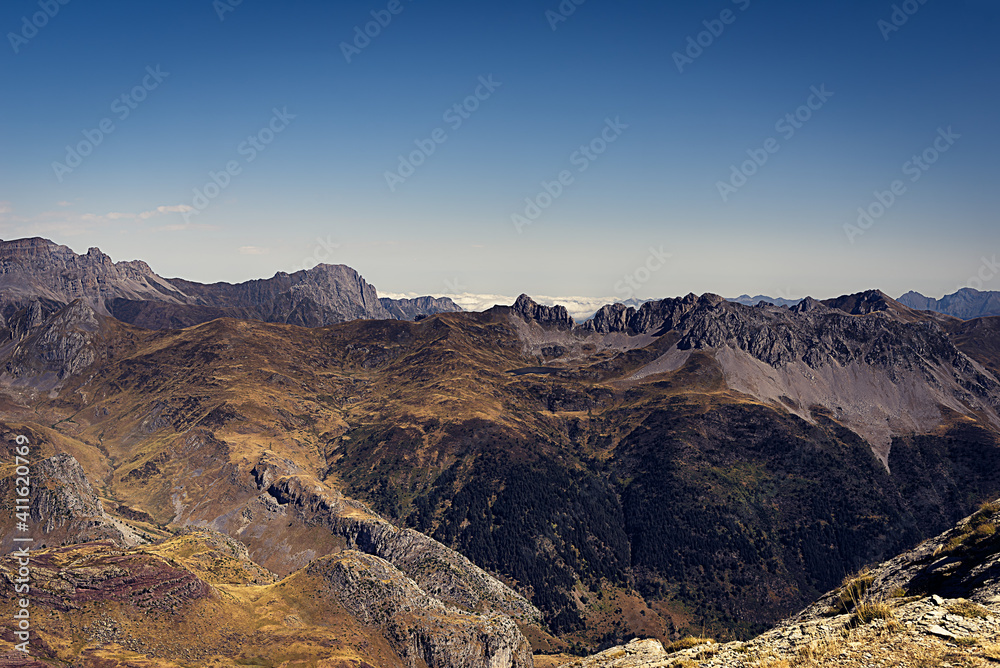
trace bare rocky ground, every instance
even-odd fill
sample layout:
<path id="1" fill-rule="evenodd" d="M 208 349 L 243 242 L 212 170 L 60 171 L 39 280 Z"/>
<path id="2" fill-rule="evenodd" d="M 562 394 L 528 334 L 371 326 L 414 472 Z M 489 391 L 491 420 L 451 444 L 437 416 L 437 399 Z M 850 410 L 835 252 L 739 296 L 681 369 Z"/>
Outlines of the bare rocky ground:
<path id="1" fill-rule="evenodd" d="M 879 566 L 844 579 L 844 583 L 798 615 L 750 641 L 718 644 L 707 638 L 689 638 L 666 647 L 654 639 L 638 639 L 587 658 L 562 663 L 563 668 L 809 668 L 825 666 L 919 668 L 990 666 L 1000 664 L 1000 545 L 996 533 L 1000 512 L 1000 502 L 987 504 L 956 527 Z"/>

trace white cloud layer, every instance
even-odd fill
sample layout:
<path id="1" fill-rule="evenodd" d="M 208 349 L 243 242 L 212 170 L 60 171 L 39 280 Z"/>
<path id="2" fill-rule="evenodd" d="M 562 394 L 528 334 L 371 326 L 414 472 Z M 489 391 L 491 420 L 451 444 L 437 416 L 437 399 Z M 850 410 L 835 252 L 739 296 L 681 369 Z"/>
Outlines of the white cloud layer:
<path id="1" fill-rule="evenodd" d="M 577 321 L 583 321 L 590 317 L 605 304 L 616 303 L 624 300 L 614 297 L 586 297 L 574 296 L 558 297 L 538 295 L 530 295 L 535 302 L 548 306 L 560 305 L 565 306 L 570 315 Z M 512 305 L 516 300 L 516 296 L 493 294 L 478 294 L 465 292 L 463 293 L 436 293 L 429 295 L 435 297 L 448 297 L 466 311 L 484 311 L 496 305 Z M 378 291 L 379 296 L 397 299 L 407 299 L 425 295 L 415 293 L 391 293 Z"/>

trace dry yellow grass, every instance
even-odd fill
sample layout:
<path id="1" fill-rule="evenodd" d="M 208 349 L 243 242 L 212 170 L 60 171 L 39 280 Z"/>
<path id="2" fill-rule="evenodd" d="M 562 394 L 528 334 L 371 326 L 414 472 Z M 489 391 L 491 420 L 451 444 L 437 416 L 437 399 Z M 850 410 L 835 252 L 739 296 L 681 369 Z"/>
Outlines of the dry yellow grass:
<path id="1" fill-rule="evenodd" d="M 715 643 L 714 639 L 702 637 L 687 636 L 669 644 L 665 649 L 668 653 L 683 650 L 702 645 L 706 645 Z"/>

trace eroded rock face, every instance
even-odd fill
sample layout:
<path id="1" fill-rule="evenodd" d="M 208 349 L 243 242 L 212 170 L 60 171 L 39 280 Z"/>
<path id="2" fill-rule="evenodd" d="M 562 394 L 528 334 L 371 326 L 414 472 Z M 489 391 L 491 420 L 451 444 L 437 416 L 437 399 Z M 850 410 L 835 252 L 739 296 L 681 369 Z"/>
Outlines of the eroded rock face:
<path id="1" fill-rule="evenodd" d="M 69 454 L 59 454 L 32 464 L 31 480 L 30 527 L 37 546 L 79 543 L 98 540 L 109 540 L 119 547 L 132 546 L 146 542 L 144 538 L 125 524 L 108 515 L 79 462 Z M 16 475 L 0 480 L 0 497 L 13 501 L 16 485 Z M 14 533 L 6 532 L 3 537 L 3 545 L 10 550 Z"/>
<path id="2" fill-rule="evenodd" d="M 431 314 L 462 311 L 460 307 L 449 298 L 420 297 L 409 299 L 395 299 L 382 297 L 380 301 L 383 307 L 396 319 L 413 321 Z"/>
<path id="3" fill-rule="evenodd" d="M 958 414 L 984 415 L 1000 429 L 1000 380 L 991 371 L 962 352 L 944 328 L 950 323 L 920 316 L 875 290 L 821 302 L 807 298 L 790 308 L 761 304 L 754 307 L 728 302 L 712 294 L 649 302 L 637 309 L 616 305 L 604 307 L 579 329 L 604 335 L 625 334 L 629 339 L 670 334 L 677 343 L 661 357 L 634 372 L 628 380 L 637 381 L 682 367 L 692 351 L 706 351 L 718 362 L 730 388 L 812 420 L 812 407 L 820 407 L 870 443 L 876 455 L 887 466 L 893 437 L 931 431 L 944 421 L 943 408 Z"/>
<path id="4" fill-rule="evenodd" d="M 209 285 L 157 276 L 143 261 L 114 262 L 97 248 L 91 248 L 86 255 L 78 255 L 69 248 L 40 238 L 0 242 L 0 326 L 37 301 L 65 305 L 79 300 L 101 315 L 109 315 L 147 329 L 174 328 L 195 325 L 222 317 L 242 318 L 312 327 L 358 319 L 411 319 L 433 313 L 461 310 L 451 300 L 426 297 L 408 300 L 379 299 L 375 288 L 348 266 L 320 264 L 311 269 L 292 273 L 279 272 L 269 279 L 253 280 L 238 284 L 218 283 Z"/>
<path id="5" fill-rule="evenodd" d="M 427 595 L 417 584 L 383 559 L 357 551 L 346 551 L 335 556 L 315 561 L 306 569 L 307 573 L 322 580 L 328 587 L 326 594 L 334 598 L 356 618 L 366 623 L 380 627 L 408 666 L 416 668 L 424 663 L 430 668 L 520 668 L 533 666 L 530 647 L 512 620 L 504 615 L 482 616 L 463 612 Z"/>
<path id="6" fill-rule="evenodd" d="M 123 549 L 109 540 L 31 551 L 31 648 L 35 656 L 60 665 L 121 666 L 143 664 L 170 666 L 209 665 L 221 657 L 234 664 L 287 663 L 291 647 L 296 661 L 319 666 L 392 666 L 410 668 L 530 668 L 533 662 L 528 643 L 510 617 L 461 611 L 431 596 L 384 559 L 353 551 L 319 559 L 279 581 L 250 561 L 245 550 L 225 536 L 204 529 L 180 534 L 139 549 Z M 18 604 L 11 594 L 21 565 L 15 555 L 0 557 L 0 612 L 10 616 Z M 0 658 L 13 648 L 12 633 L 0 634 Z"/>
<path id="7" fill-rule="evenodd" d="M 528 295 L 522 293 L 511 307 L 501 306 L 494 307 L 489 311 L 500 313 L 509 313 L 527 322 L 535 322 L 543 326 L 548 326 L 560 329 L 572 329 L 575 323 L 564 306 L 558 305 L 552 307 L 541 305 L 532 300 Z"/>
<path id="8" fill-rule="evenodd" d="M 467 610 L 483 610 L 510 616 L 524 623 L 539 624 L 542 614 L 525 598 L 474 564 L 464 556 L 425 535 L 410 529 L 399 529 L 376 515 L 362 504 L 334 493 L 315 482 L 287 473 L 273 464 L 258 464 L 253 475 L 265 497 L 275 504 L 269 514 L 286 518 L 289 514 L 307 525 L 321 525 L 345 540 L 348 547 L 385 560 L 414 580 L 418 586 L 451 605 Z"/>
<path id="9" fill-rule="evenodd" d="M 50 375 L 55 381 L 61 381 L 84 370 L 95 362 L 101 354 L 101 324 L 95 311 L 79 300 L 39 321 L 44 311 L 40 302 L 34 301 L 14 331 L 16 338 L 3 347 L 11 351 L 3 374 L 15 381 L 22 379 Z"/>

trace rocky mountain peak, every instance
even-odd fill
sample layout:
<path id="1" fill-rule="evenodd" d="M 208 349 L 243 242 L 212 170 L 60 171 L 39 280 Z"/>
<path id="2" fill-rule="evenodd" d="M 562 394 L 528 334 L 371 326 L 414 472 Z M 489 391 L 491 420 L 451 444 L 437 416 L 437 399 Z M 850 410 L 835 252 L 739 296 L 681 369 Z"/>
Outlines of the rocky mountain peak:
<path id="1" fill-rule="evenodd" d="M 698 304 L 704 306 L 715 306 L 719 304 L 728 303 L 723 297 L 712 293 L 706 293 L 698 298 Z"/>
<path id="2" fill-rule="evenodd" d="M 278 272 L 270 279 L 253 280 L 234 285 L 222 282 L 209 285 L 178 279 L 167 279 L 159 276 L 142 260 L 115 262 L 98 248 L 92 246 L 86 254 L 78 255 L 69 248 L 41 238 L 0 242 L 0 325 L 41 298 L 64 306 L 80 298 L 100 315 L 110 315 L 128 323 L 151 329 L 175 328 L 199 324 L 222 316 L 315 327 L 358 319 L 413 319 L 431 313 L 462 310 L 450 300 L 409 300 L 404 304 L 380 300 L 375 289 L 356 271 L 348 266 L 324 264 L 292 274 Z"/>
<path id="3" fill-rule="evenodd" d="M 572 328 L 574 324 L 573 318 L 569 314 L 566 308 L 560 304 L 550 307 L 538 304 L 526 294 L 521 294 L 509 309 L 511 313 L 520 317 L 528 322 L 536 322 L 544 326 L 552 326 L 564 329 Z"/>
<path id="4" fill-rule="evenodd" d="M 906 308 L 879 290 L 866 291 L 823 301 L 822 303 L 828 307 L 840 310 L 852 315 L 866 315 L 874 312 L 901 309 Z"/>
<path id="5" fill-rule="evenodd" d="M 910 291 L 900 297 L 898 301 L 906 306 L 918 310 L 936 312 L 966 320 L 1000 315 L 1000 292 L 994 291 L 981 291 L 967 287 L 938 299 L 927 297 L 917 292 Z"/>
<path id="6" fill-rule="evenodd" d="M 790 310 L 795 313 L 817 313 L 828 312 L 830 309 L 823 303 L 810 297 L 806 297 L 798 303 L 790 307 Z"/>

